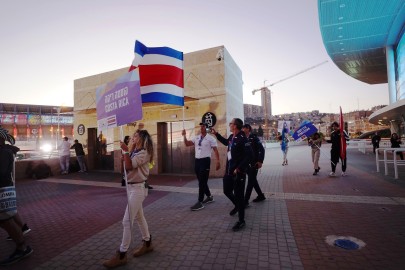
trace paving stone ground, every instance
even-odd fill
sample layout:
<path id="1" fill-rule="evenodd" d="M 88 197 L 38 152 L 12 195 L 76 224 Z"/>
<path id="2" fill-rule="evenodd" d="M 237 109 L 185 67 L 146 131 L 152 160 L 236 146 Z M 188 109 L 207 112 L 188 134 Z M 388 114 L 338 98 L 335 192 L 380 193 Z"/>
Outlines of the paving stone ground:
<path id="1" fill-rule="evenodd" d="M 247 227 L 242 231 L 234 233 L 231 229 L 237 218 L 228 214 L 233 207 L 222 191 L 222 179 L 210 179 L 209 183 L 215 202 L 196 212 L 189 211 L 197 198 L 198 186 L 194 176 L 187 175 L 179 176 L 168 175 L 152 176 L 150 182 L 154 188 L 145 201 L 144 210 L 152 234 L 155 251 L 142 257 L 130 259 L 127 265 L 118 269 L 404 269 L 405 259 L 405 169 L 400 168 L 400 180 L 394 180 L 392 167 L 388 176 L 376 172 L 375 159 L 372 154 L 363 154 L 354 149 L 348 149 L 348 177 L 328 178 L 330 167 L 328 160 L 330 145 L 322 145 L 321 168 L 320 175 L 314 176 L 310 159 L 310 149 L 306 146 L 289 147 L 289 166 L 281 166 L 282 157 L 280 149 L 267 149 L 264 167 L 259 174 L 259 182 L 268 199 L 260 203 L 252 203 L 246 211 Z M 121 221 L 126 203 L 125 189 L 120 186 L 120 175 L 103 172 L 91 172 L 87 175 L 78 173 L 41 180 L 25 180 L 17 182 L 18 206 L 22 217 L 33 229 L 25 239 L 35 249 L 32 256 L 7 269 L 105 269 L 100 263 L 112 255 L 119 246 L 122 234 Z M 325 239 L 329 236 L 348 236 L 358 238 L 366 245 L 358 250 L 347 250 L 328 244 Z M 0 256 L 4 257 L 13 251 L 13 242 L 2 241 L 0 245 Z M 132 249 L 141 244 L 139 230 L 134 224 Z M 5 231 L 0 231 L 0 239 L 6 239 Z M 257 195 L 253 191 L 252 200 Z"/>

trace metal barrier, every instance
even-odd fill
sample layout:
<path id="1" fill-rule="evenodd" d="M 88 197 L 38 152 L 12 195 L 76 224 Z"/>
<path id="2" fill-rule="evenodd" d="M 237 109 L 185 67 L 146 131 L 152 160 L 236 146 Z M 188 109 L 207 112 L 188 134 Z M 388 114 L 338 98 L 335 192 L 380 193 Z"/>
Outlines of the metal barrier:
<path id="1" fill-rule="evenodd" d="M 398 166 L 405 165 L 405 160 L 397 160 L 397 152 L 404 152 L 405 148 L 380 148 L 376 149 L 376 162 L 377 172 L 380 172 L 379 162 L 384 162 L 385 175 L 388 175 L 388 166 L 389 162 L 394 164 L 395 179 L 398 179 Z M 393 155 L 393 160 L 388 160 L 387 153 L 392 151 Z M 383 150 L 383 159 L 379 159 L 379 152 Z"/>

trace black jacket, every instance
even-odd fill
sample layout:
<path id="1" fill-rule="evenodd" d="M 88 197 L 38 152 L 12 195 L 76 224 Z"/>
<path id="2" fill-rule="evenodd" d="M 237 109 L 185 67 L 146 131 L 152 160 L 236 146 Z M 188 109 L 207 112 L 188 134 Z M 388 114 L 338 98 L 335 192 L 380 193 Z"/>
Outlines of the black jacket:
<path id="1" fill-rule="evenodd" d="M 230 148 L 232 158 L 226 162 L 226 174 L 232 175 L 235 169 L 238 169 L 240 173 L 246 173 L 248 169 L 253 158 L 253 153 L 248 139 L 243 131 L 240 131 L 235 137 L 232 135 L 230 135 L 227 140 L 218 133 L 215 134 L 217 138 L 223 145 L 228 146 L 228 152 Z"/>
<path id="2" fill-rule="evenodd" d="M 76 143 L 72 145 L 71 148 L 72 149 L 74 149 L 76 154 L 76 156 L 83 156 L 85 155 L 82 144 L 80 143 Z"/>
<path id="3" fill-rule="evenodd" d="M 250 134 L 248 138 L 249 141 L 252 148 L 253 154 L 253 158 L 251 164 L 252 168 L 258 162 L 263 163 L 265 156 L 265 150 L 262 144 L 256 134 Z"/>

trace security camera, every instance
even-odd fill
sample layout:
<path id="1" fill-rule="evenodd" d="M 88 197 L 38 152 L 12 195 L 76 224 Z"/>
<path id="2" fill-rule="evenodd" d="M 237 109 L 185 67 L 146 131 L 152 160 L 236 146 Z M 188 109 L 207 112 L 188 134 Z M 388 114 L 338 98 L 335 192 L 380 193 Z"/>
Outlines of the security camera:
<path id="1" fill-rule="evenodd" d="M 219 49 L 216 55 L 216 59 L 219 61 L 222 61 L 224 57 L 223 52 L 223 50 L 221 49 Z"/>

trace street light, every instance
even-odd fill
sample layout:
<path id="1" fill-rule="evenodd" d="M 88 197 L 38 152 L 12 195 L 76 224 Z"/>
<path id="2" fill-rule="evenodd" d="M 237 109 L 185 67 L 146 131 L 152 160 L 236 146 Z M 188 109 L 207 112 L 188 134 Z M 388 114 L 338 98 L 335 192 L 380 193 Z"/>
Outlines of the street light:
<path id="1" fill-rule="evenodd" d="M 59 133 L 60 125 L 60 117 L 61 107 L 55 107 L 53 108 L 57 110 L 57 127 L 56 140 L 55 147 L 57 151 L 58 149 Z"/>
<path id="2" fill-rule="evenodd" d="M 261 87 L 263 88 L 253 90 L 252 93 L 252 95 L 255 95 L 255 92 L 259 91 L 263 91 L 264 95 L 264 99 L 262 103 L 264 104 L 262 104 L 264 111 L 264 116 L 265 124 L 264 122 L 266 138 L 264 139 L 268 140 L 269 136 L 268 120 L 267 117 L 267 91 L 269 91 L 270 90 L 266 87 Z M 264 83 L 266 82 L 265 80 Z M 271 100 L 270 101 L 271 103 Z"/>

